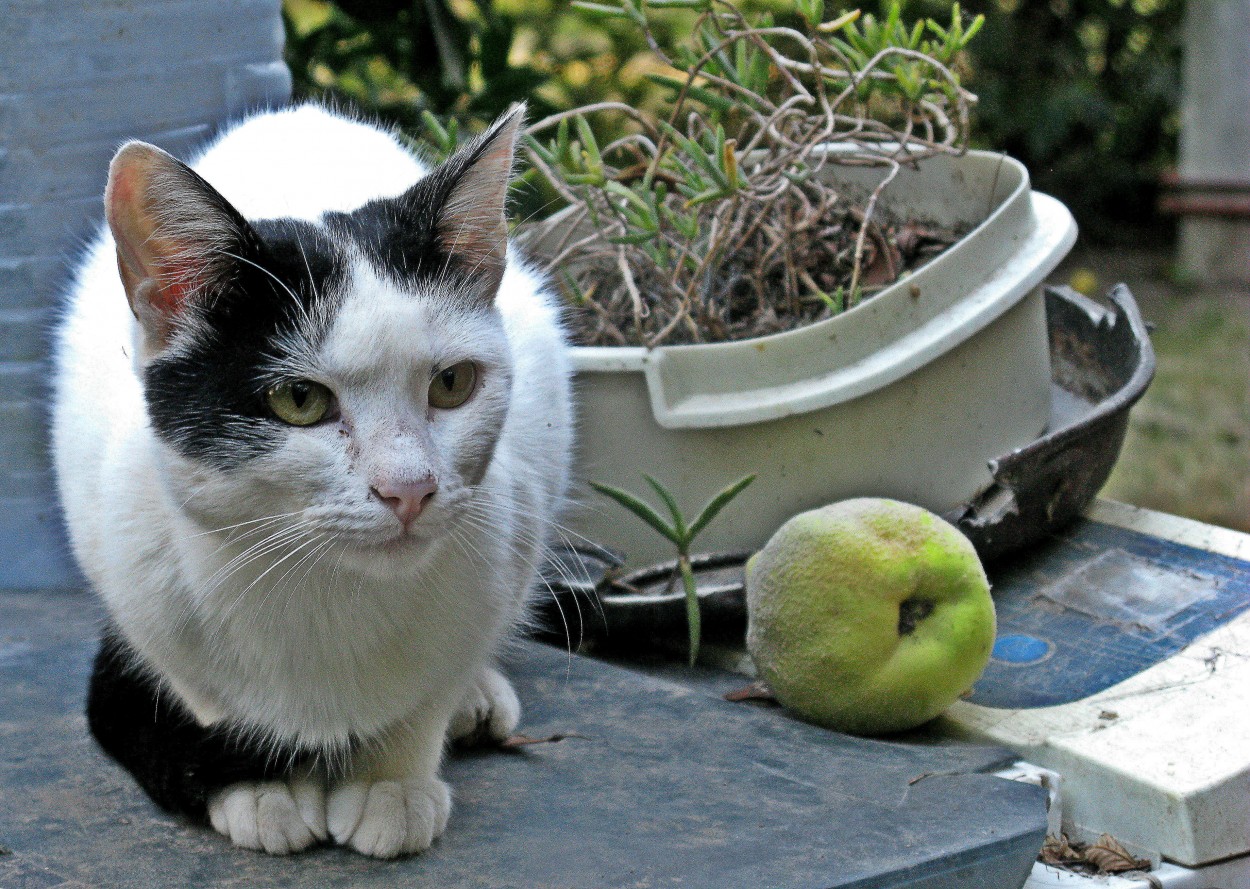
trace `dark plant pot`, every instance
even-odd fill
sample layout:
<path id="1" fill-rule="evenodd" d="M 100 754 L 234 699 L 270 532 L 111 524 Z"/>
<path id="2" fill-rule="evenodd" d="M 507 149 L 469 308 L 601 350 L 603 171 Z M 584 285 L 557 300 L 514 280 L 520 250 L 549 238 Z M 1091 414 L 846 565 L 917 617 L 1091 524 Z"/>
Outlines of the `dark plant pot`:
<path id="1" fill-rule="evenodd" d="M 989 461 L 993 480 L 978 496 L 945 516 L 970 538 L 984 562 L 1033 543 L 1073 521 L 1090 505 L 1112 470 L 1124 440 L 1130 410 L 1153 379 L 1155 360 L 1147 329 L 1132 295 L 1123 284 L 1109 291 L 1110 310 L 1068 288 L 1047 288 L 1045 294 L 1052 370 L 1050 422 L 1045 433 L 1029 444 Z M 561 555 L 562 573 L 546 572 L 553 595 L 540 600 L 544 636 L 557 644 L 588 644 L 597 651 L 627 655 L 685 651 L 687 636 L 684 592 L 672 581 L 676 562 L 666 562 L 619 577 L 621 554 L 584 546 Z M 702 555 L 693 560 L 702 606 L 704 640 L 741 646 L 746 628 L 744 553 Z"/>

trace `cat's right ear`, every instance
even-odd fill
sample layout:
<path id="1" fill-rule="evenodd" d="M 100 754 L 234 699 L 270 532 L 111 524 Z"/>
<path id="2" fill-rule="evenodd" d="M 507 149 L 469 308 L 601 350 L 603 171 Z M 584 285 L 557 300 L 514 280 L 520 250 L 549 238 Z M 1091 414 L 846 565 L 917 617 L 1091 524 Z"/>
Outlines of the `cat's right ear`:
<path id="1" fill-rule="evenodd" d="M 106 218 L 116 244 L 119 271 L 131 308 L 154 348 L 164 348 L 194 303 L 225 278 L 232 263 L 229 257 L 249 240 L 250 227 L 240 214 L 211 186 L 187 166 L 155 146 L 135 141 L 123 145 L 111 162 L 105 196 Z"/>

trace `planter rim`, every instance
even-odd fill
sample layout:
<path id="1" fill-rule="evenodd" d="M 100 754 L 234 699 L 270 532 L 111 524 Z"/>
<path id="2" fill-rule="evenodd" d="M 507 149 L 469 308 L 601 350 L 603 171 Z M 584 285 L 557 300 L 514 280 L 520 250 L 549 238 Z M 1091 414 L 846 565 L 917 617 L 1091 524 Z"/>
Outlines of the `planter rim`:
<path id="1" fill-rule="evenodd" d="M 972 151 L 956 158 L 932 158 L 906 174 L 923 177 L 944 161 L 957 190 L 979 172 L 992 196 L 1008 191 L 989 214 L 954 245 L 925 266 L 836 317 L 785 332 L 727 343 L 646 347 L 571 347 L 573 369 L 580 373 L 645 373 L 656 422 L 667 428 L 701 428 L 734 426 L 777 419 L 849 401 L 892 383 L 968 339 L 1016 304 L 1042 282 L 1076 240 L 1076 225 L 1065 205 L 1046 195 L 1031 191 L 1027 170 L 1019 162 L 998 152 Z M 895 182 L 882 194 L 883 207 L 899 197 Z"/>

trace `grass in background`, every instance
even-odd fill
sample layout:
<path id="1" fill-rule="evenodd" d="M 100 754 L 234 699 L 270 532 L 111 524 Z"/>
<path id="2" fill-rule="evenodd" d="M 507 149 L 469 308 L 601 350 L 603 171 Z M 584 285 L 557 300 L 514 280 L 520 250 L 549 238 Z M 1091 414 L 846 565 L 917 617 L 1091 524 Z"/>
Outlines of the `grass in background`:
<path id="1" fill-rule="evenodd" d="M 1095 254 L 1081 255 L 1073 264 L 1098 270 L 1101 288 L 1123 279 L 1140 303 L 1144 317 L 1155 326 L 1152 339 L 1157 355 L 1157 376 L 1132 413 L 1129 432 L 1119 461 L 1101 496 L 1240 530 L 1250 531 L 1250 292 L 1233 292 L 1220 288 L 1185 289 L 1172 284 L 1160 272 L 1168 257 L 1158 254 Z"/>

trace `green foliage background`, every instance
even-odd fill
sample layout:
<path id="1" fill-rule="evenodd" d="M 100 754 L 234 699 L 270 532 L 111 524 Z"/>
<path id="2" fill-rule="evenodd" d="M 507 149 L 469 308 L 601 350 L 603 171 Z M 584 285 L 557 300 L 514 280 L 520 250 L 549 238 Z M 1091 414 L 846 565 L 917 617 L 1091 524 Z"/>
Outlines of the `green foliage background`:
<path id="1" fill-rule="evenodd" d="M 1171 227 L 1155 215 L 1159 173 L 1175 163 L 1179 116 L 1183 0 L 983 0 L 965 3 L 969 12 L 983 11 L 988 18 L 984 29 L 970 49 L 972 74 L 967 83 L 980 97 L 973 129 L 976 145 L 1003 150 L 1025 162 L 1038 189 L 1057 195 L 1074 211 L 1085 236 L 1114 243 L 1167 234 Z"/>
<path id="2" fill-rule="evenodd" d="M 1003 150 L 1027 163 L 1036 187 L 1060 197 L 1075 213 L 1086 237 L 1105 242 L 1156 240 L 1166 235 L 1169 227 L 1154 215 L 1158 174 L 1174 162 L 1178 117 L 1182 0 L 963 0 L 965 15 L 986 14 L 986 27 L 970 47 L 963 82 L 980 96 L 972 128 L 975 146 Z M 594 21 L 561 0 L 284 0 L 290 61 L 299 97 L 335 96 L 419 136 L 422 110 L 459 119 L 473 130 L 520 99 L 529 102 L 532 117 L 609 97 L 643 107 L 661 102 L 666 93 L 645 78 L 656 69 L 639 34 L 627 23 Z M 950 0 L 909 0 L 904 16 L 949 18 Z M 773 11 L 784 20 L 791 0 L 742 0 L 743 8 Z M 867 0 L 861 4 L 827 2 L 827 17 L 857 6 L 877 12 L 886 2 Z M 677 35 L 689 17 L 674 12 L 669 25 Z M 536 198 L 525 211 L 530 213 L 542 203 Z"/>

